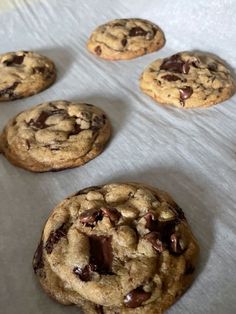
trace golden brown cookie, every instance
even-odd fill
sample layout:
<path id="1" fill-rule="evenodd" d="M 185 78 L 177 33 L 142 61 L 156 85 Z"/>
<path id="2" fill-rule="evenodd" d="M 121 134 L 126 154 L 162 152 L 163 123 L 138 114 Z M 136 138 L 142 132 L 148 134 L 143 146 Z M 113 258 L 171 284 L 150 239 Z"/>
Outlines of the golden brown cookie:
<path id="1" fill-rule="evenodd" d="M 0 55 L 0 101 L 8 101 L 27 97 L 38 93 L 42 91 L 51 85 L 55 81 L 56 77 L 56 69 L 54 63 L 50 60 L 44 56 L 38 54 L 34 52 L 26 51 L 20 51 L 16 52 L 11 52 Z"/>
<path id="2" fill-rule="evenodd" d="M 192 282 L 198 254 L 198 246 L 182 211 L 169 195 L 155 188 L 135 183 L 119 183 L 87 188 L 64 200 L 53 210 L 44 227 L 40 243 L 34 257 L 33 264 L 34 270 L 39 280 L 46 292 L 63 304 L 75 304 L 82 307 L 85 313 L 136 314 L 147 313 L 154 314 L 161 314 L 180 297 Z"/>
<path id="3" fill-rule="evenodd" d="M 111 134 L 111 125 L 105 113 L 100 109 L 90 104 L 70 102 L 66 101 L 53 101 L 44 103 L 22 112 L 8 122 L 0 137 L 0 150 L 10 162 L 17 166 L 36 172 L 53 171 L 80 166 L 92 159 L 102 152 Z"/>
<path id="4" fill-rule="evenodd" d="M 165 41 L 164 35 L 160 28 L 152 22 L 146 20 L 133 18 L 131 19 L 117 19 L 100 26 L 92 33 L 87 44 L 88 50 L 99 57 L 109 60 L 124 60 L 131 59 L 159 50 L 164 45 Z"/>
<path id="5" fill-rule="evenodd" d="M 236 87 L 235 82 L 230 71 L 224 63 L 219 59 L 210 55 L 206 54 L 191 52 L 182 52 L 164 59 L 159 59 L 150 64 L 144 71 L 140 79 L 140 86 L 143 92 L 153 98 L 159 103 L 173 105 L 177 107 L 186 108 L 207 107 L 221 102 L 229 98 L 235 93 Z"/>

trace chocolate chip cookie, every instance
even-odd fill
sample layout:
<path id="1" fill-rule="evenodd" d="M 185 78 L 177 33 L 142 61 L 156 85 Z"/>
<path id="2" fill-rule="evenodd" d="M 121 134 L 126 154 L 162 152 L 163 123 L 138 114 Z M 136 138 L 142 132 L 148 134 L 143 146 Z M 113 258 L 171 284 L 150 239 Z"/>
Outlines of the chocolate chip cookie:
<path id="1" fill-rule="evenodd" d="M 119 183 L 91 187 L 82 190 L 60 203 L 53 211 L 45 224 L 41 239 L 33 260 L 33 268 L 44 289 L 54 298 L 64 304 L 75 304 L 81 306 L 85 313 L 136 314 L 160 314 L 177 300 L 184 292 L 192 282 L 198 254 L 198 245 L 191 231 L 183 212 L 168 194 L 155 188 L 136 183 Z"/>
<path id="2" fill-rule="evenodd" d="M 183 52 L 164 59 L 159 59 L 150 64 L 143 72 L 140 81 L 140 86 L 143 92 L 155 99 L 158 102 L 162 104 L 168 104 L 183 108 L 207 107 L 221 102 L 231 97 L 235 92 L 236 87 L 235 82 L 230 71 L 224 63 L 216 57 L 206 54 L 190 52 Z"/>
<path id="3" fill-rule="evenodd" d="M 131 59 L 159 50 L 164 45 L 165 41 L 164 35 L 160 28 L 152 22 L 146 20 L 133 18 L 131 19 L 117 19 L 100 26 L 92 33 L 87 44 L 88 50 L 99 57 L 109 60 L 124 60 Z"/>
<path id="4" fill-rule="evenodd" d="M 50 86 L 54 82 L 56 78 L 56 71 L 54 63 L 50 60 L 44 56 L 38 54 L 34 52 L 24 51 L 19 51 L 17 52 L 11 52 L 0 55 L 0 101 L 8 101 L 27 97 L 38 93 Z"/>
<path id="5" fill-rule="evenodd" d="M 102 152 L 111 134 L 111 125 L 105 113 L 100 109 L 90 104 L 70 102 L 66 101 L 54 101 L 41 104 L 19 114 L 8 122 L 0 137 L 0 150 L 10 162 L 17 166 L 36 172 L 53 171 L 80 166 L 92 159 Z"/>

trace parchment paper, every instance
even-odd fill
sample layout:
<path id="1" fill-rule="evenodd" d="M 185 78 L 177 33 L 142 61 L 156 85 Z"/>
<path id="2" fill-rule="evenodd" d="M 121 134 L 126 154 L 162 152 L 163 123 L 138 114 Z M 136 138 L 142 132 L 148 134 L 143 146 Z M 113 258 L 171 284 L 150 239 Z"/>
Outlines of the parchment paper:
<path id="1" fill-rule="evenodd" d="M 113 124 L 113 138 L 104 153 L 81 168 L 54 173 L 34 174 L 12 166 L 4 157 L 0 157 L 0 314 L 45 314 L 79 313 L 78 308 L 62 306 L 51 300 L 41 289 L 32 271 L 31 260 L 39 239 L 42 227 L 52 208 L 66 196 L 84 187 L 116 181 L 139 181 L 156 186 L 169 192 L 184 210 L 191 226 L 201 246 L 201 259 L 196 280 L 186 294 L 167 312 L 171 314 L 236 314 L 236 243 L 235 239 L 236 217 L 236 96 L 221 104 L 208 109 L 184 110 L 160 106 L 139 91 L 138 79 L 144 67 L 157 58 L 167 56 L 181 50 L 199 50 L 212 52 L 225 59 L 232 68 L 236 69 L 236 0 L 197 0 L 193 1 L 181 0 L 137 0 L 133 1 L 121 0 L 77 0 L 1 1 L 0 22 L 0 53 L 22 49 L 41 52 L 54 60 L 59 72 L 57 83 L 44 92 L 26 99 L 0 104 L 0 129 L 10 117 L 23 110 L 44 101 L 62 99 L 85 101 L 99 106 L 107 112 Z M 113 62 L 103 61 L 92 56 L 85 48 L 86 41 L 93 28 L 113 18 L 138 17 L 152 20 L 162 28 L 166 36 L 166 46 L 158 52 L 130 61 Z"/>

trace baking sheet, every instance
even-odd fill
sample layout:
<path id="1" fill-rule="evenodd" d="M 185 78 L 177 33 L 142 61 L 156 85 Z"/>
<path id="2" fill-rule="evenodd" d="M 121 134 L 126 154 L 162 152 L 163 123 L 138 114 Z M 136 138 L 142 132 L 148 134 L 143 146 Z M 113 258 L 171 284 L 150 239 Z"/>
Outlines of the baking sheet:
<path id="1" fill-rule="evenodd" d="M 99 106 L 107 112 L 112 122 L 114 131 L 112 140 L 104 153 L 81 168 L 54 173 L 34 174 L 14 167 L 0 155 L 0 314 L 46 314 L 78 313 L 78 308 L 62 306 L 51 300 L 40 288 L 32 272 L 31 261 L 38 242 L 43 224 L 51 209 L 66 196 L 84 187 L 115 181 L 139 181 L 154 185 L 169 192 L 184 210 L 201 247 L 201 259 L 197 278 L 189 291 L 167 313 L 178 314 L 229 314 L 236 313 L 236 243 L 235 239 L 236 215 L 236 195 L 235 191 L 236 177 L 236 96 L 221 104 L 208 109 L 184 110 L 159 106 L 139 91 L 138 78 L 144 67 L 157 58 L 170 55 L 178 51 L 195 49 L 212 52 L 222 57 L 235 69 L 236 65 L 236 25 L 235 20 L 236 0 L 193 1 L 181 0 L 174 1 L 140 0 L 133 1 L 117 0 L 48 0 L 34 1 L 0 0 L 0 53 L 22 49 L 41 52 L 54 60 L 59 70 L 58 80 L 52 87 L 38 95 L 22 100 L 0 104 L 0 129 L 8 119 L 20 111 L 44 101 L 62 99 L 85 101 Z M 111 62 L 99 60 L 86 51 L 85 44 L 90 32 L 98 25 L 113 18 L 136 17 L 149 19 L 158 24 L 165 33 L 167 41 L 166 46 L 158 52 L 131 61 Z"/>

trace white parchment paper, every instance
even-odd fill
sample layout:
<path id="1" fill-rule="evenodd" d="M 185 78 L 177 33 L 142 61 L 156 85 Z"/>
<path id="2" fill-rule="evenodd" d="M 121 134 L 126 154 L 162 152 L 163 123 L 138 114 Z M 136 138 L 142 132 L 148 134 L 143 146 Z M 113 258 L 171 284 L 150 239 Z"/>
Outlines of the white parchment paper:
<path id="1" fill-rule="evenodd" d="M 208 109 L 184 110 L 160 106 L 139 91 L 138 79 L 144 67 L 157 58 L 167 56 L 178 51 L 195 49 L 214 53 L 225 59 L 232 68 L 236 69 L 236 1 L 232 0 L 175 0 L 137 0 L 133 1 L 123 0 L 33 0 L 0 0 L 0 53 L 22 49 L 41 52 L 54 60 L 59 72 L 57 83 L 38 95 L 22 100 L 0 104 L 0 128 L 16 113 L 44 101 L 62 99 L 85 101 L 99 106 L 107 112 L 112 122 L 114 131 L 112 140 L 103 154 L 82 167 L 56 173 L 34 174 L 12 166 L 4 157 L 0 157 L 0 314 L 46 314 L 79 313 L 78 308 L 62 306 L 51 300 L 41 289 L 32 271 L 31 262 L 44 223 L 51 209 L 66 196 L 84 187 L 115 181 L 138 181 L 154 185 L 169 192 L 184 210 L 201 247 L 201 259 L 197 278 L 191 288 L 167 313 L 174 314 L 236 314 L 236 190 L 236 96 L 221 104 Z M 127 62 L 107 62 L 96 58 L 86 51 L 85 45 L 90 32 L 97 26 L 112 18 L 139 17 L 152 20 L 162 28 L 166 36 L 166 46 L 158 52 Z"/>

